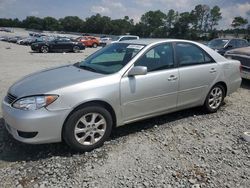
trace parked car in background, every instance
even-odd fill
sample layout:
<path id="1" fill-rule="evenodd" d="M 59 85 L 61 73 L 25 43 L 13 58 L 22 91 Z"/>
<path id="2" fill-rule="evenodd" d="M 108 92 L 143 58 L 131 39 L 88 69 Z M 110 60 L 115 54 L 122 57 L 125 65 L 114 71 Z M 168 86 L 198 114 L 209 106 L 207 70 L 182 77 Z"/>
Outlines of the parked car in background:
<path id="1" fill-rule="evenodd" d="M 112 43 L 128 40 L 138 40 L 139 38 L 139 36 L 129 35 L 121 35 L 119 36 L 118 36 L 114 38 L 113 39 L 111 43 Z"/>
<path id="2" fill-rule="evenodd" d="M 241 63 L 241 67 L 240 71 L 241 73 L 241 77 L 244 79 L 250 80 L 250 47 L 246 47 L 244 48 L 240 48 L 228 51 L 225 53 L 225 57 L 232 59 L 239 60 Z"/>
<path id="3" fill-rule="evenodd" d="M 82 36 L 84 37 L 79 37 L 75 39 L 80 42 L 81 42 L 87 47 L 93 47 L 95 48 L 100 45 L 99 39 L 95 37 L 91 36 Z"/>
<path id="4" fill-rule="evenodd" d="M 9 37 L 7 36 L 0 36 L 0 41 L 7 41 Z"/>
<path id="5" fill-rule="evenodd" d="M 0 31 L 8 32 L 12 32 L 12 30 L 8 28 L 0 28 Z"/>
<path id="6" fill-rule="evenodd" d="M 41 37 L 27 37 L 18 41 L 17 40 L 17 44 L 24 45 L 32 45 L 33 43 L 47 41 L 54 39 L 54 37 L 50 37 L 45 36 Z"/>
<path id="7" fill-rule="evenodd" d="M 25 77 L 10 87 L 2 105 L 3 118 L 8 131 L 17 140 L 28 143 L 47 143 L 64 141 L 73 148 L 79 151 L 89 151 L 102 145 L 109 136 L 112 128 L 140 120 L 196 106 L 203 106 L 207 112 L 216 112 L 222 104 L 225 97 L 236 91 L 240 86 L 241 82 L 239 61 L 226 59 L 208 47 L 199 43 L 185 40 L 165 39 L 146 39 L 142 40 L 124 41 L 111 44 L 91 55 L 81 62 L 72 65 L 68 65 L 39 72 Z M 47 45 L 45 43 L 36 48 L 42 51 L 41 47 Z"/>
<path id="8" fill-rule="evenodd" d="M 41 33 L 29 33 L 29 36 L 34 37 L 38 37 L 47 36 L 45 34 Z"/>
<path id="9" fill-rule="evenodd" d="M 208 46 L 218 52 L 219 54 L 224 55 L 226 51 L 231 50 L 237 48 L 245 47 L 249 46 L 249 44 L 247 40 L 235 38 L 231 39 L 224 39 L 216 38 L 218 39 L 214 39 L 208 42 Z"/>
<path id="10" fill-rule="evenodd" d="M 100 46 L 104 47 L 105 46 L 108 44 L 110 44 L 112 42 L 112 38 L 108 37 L 102 37 L 104 38 L 100 38 Z"/>
<path id="11" fill-rule="evenodd" d="M 9 37 L 8 42 L 14 43 L 18 43 L 16 42 L 24 37 L 19 36 L 15 36 L 13 37 Z"/>
<path id="12" fill-rule="evenodd" d="M 38 51 L 43 53 L 54 52 L 70 52 L 68 51 L 78 52 L 85 49 L 85 47 L 81 42 L 70 40 L 72 39 L 66 38 L 57 38 L 50 41 L 45 41 L 33 43 L 31 46 L 31 49 L 34 51 Z"/>

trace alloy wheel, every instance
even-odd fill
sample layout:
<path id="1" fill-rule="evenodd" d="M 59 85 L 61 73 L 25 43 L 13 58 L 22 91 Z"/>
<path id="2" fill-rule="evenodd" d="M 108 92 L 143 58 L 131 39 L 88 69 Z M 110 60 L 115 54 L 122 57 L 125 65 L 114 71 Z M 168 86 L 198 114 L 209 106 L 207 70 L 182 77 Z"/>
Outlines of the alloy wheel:
<path id="1" fill-rule="evenodd" d="M 214 87 L 211 91 L 209 95 L 208 104 L 211 109 L 215 109 L 219 107 L 221 105 L 223 98 L 223 92 L 221 88 L 219 87 Z"/>
<path id="2" fill-rule="evenodd" d="M 92 145 L 98 142 L 104 135 L 107 127 L 107 123 L 104 117 L 99 113 L 89 113 L 87 114 L 82 116 L 76 124 L 75 126 L 74 133 L 76 139 L 80 144 L 85 145 Z"/>

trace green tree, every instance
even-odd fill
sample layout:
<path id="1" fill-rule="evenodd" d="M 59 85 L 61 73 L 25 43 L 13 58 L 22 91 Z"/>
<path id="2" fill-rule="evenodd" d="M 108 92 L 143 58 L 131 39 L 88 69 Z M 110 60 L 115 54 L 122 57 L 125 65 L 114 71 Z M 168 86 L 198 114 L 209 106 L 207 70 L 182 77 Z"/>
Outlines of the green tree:
<path id="1" fill-rule="evenodd" d="M 78 17 L 76 16 L 66 16 L 66 17 L 59 19 L 59 22 L 62 27 L 63 30 L 65 31 L 76 32 L 80 32 L 82 27 L 83 27 L 84 23 L 84 21 Z"/>
<path id="2" fill-rule="evenodd" d="M 139 26 L 143 26 L 145 30 L 144 34 L 147 36 L 154 37 L 158 37 L 159 30 L 164 30 L 164 26 L 166 22 L 167 15 L 159 10 L 155 11 L 151 11 L 147 12 L 141 16 L 141 25 Z M 160 33 L 162 33 L 161 31 Z"/>
<path id="3" fill-rule="evenodd" d="M 190 17 L 192 21 L 193 27 L 195 31 L 199 31 L 200 32 L 204 30 L 205 21 L 207 18 L 209 14 L 209 11 L 210 9 L 208 5 L 204 5 L 198 4 L 200 5 L 195 6 L 195 9 L 191 11 Z"/>
<path id="4" fill-rule="evenodd" d="M 22 23 L 23 27 L 30 29 L 34 29 L 43 30 L 43 19 L 42 19 L 38 17 L 32 16 L 28 16 L 27 18 L 26 16 L 26 20 L 25 18 Z"/>
<path id="5" fill-rule="evenodd" d="M 244 17 L 239 16 L 238 17 L 234 17 L 234 21 L 233 19 L 231 26 L 236 29 L 237 28 L 243 28 L 248 22 L 248 20 L 243 18 Z"/>
<path id="6" fill-rule="evenodd" d="M 85 25 L 85 32 L 94 33 L 100 33 L 107 34 L 111 32 L 111 18 L 106 16 L 101 16 L 99 13 L 88 18 L 86 18 Z"/>
<path id="7" fill-rule="evenodd" d="M 129 16 L 126 16 L 122 19 L 120 19 L 112 20 L 111 23 L 112 34 L 119 35 L 129 33 L 131 32 L 133 25 L 133 20 L 128 17 Z"/>
<path id="8" fill-rule="evenodd" d="M 216 25 L 218 25 L 219 20 L 223 19 L 222 18 L 221 14 L 220 9 L 218 6 L 214 6 L 210 11 L 209 22 L 210 30 L 212 31 Z"/>
<path id="9" fill-rule="evenodd" d="M 191 18 L 191 13 L 187 12 L 183 12 L 182 14 L 181 12 L 178 18 L 178 19 L 174 25 L 174 27 L 171 31 L 170 36 L 171 37 L 177 38 L 190 39 L 190 29 L 191 21 L 190 16 Z"/>
<path id="10" fill-rule="evenodd" d="M 166 17 L 166 25 L 168 29 L 171 29 L 173 27 L 174 23 L 175 22 L 178 15 L 179 14 L 172 9 L 170 9 L 167 14 Z"/>
<path id="11" fill-rule="evenodd" d="M 43 26 L 44 30 L 55 31 L 56 31 L 60 29 L 60 26 L 58 20 L 52 17 L 45 17 L 43 20 Z"/>

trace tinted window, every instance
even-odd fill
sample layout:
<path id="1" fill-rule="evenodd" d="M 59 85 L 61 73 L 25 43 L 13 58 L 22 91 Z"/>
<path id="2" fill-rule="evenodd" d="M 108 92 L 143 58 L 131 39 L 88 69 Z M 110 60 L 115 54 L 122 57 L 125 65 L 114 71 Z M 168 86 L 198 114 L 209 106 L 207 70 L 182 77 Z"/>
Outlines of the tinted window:
<path id="1" fill-rule="evenodd" d="M 171 44 L 162 44 L 155 47 L 154 47 L 144 54 L 135 64 L 135 66 L 146 66 L 149 72 L 159 70 L 166 69 L 174 67 L 173 53 L 173 49 Z"/>
<path id="2" fill-rule="evenodd" d="M 228 46 L 232 46 L 234 49 L 237 45 L 236 41 L 237 40 L 233 39 L 229 41 L 231 42 L 228 43 Z"/>
<path id="3" fill-rule="evenodd" d="M 60 38 L 56 41 L 61 42 L 69 42 L 71 40 L 67 38 Z"/>
<path id="4" fill-rule="evenodd" d="M 243 40 L 238 40 L 237 43 L 237 47 L 244 47 L 248 46 L 248 45 L 247 41 Z"/>
<path id="5" fill-rule="evenodd" d="M 178 61 L 180 66 L 184 66 L 200 64 L 208 63 L 213 61 L 204 51 L 195 45 L 194 44 L 186 43 L 177 43 L 176 46 L 176 50 Z"/>

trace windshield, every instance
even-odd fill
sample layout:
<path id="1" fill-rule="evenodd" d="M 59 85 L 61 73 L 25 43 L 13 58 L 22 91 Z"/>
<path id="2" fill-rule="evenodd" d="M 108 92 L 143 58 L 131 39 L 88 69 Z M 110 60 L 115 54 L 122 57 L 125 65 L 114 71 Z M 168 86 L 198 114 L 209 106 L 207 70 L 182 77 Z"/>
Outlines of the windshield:
<path id="1" fill-rule="evenodd" d="M 208 45 L 210 48 L 219 49 L 224 47 L 229 40 L 225 39 L 215 39 L 211 40 L 208 44 Z"/>
<path id="2" fill-rule="evenodd" d="M 115 43 L 113 44 L 106 46 L 108 47 L 103 48 L 95 53 L 86 58 L 85 61 L 83 61 L 79 63 L 79 67 L 95 72 L 101 73 L 104 74 L 111 74 L 117 72 L 123 68 L 137 53 L 143 49 L 144 45 L 139 45 L 123 43 Z"/>

